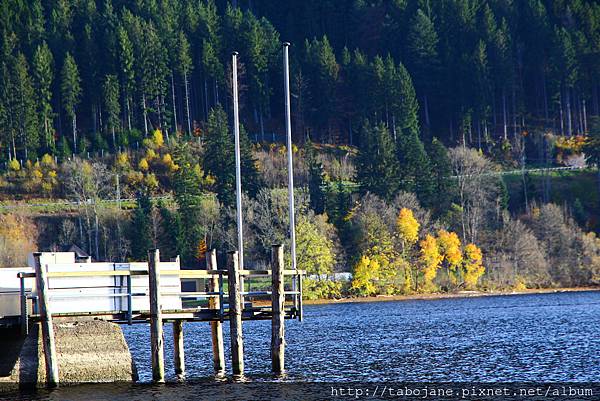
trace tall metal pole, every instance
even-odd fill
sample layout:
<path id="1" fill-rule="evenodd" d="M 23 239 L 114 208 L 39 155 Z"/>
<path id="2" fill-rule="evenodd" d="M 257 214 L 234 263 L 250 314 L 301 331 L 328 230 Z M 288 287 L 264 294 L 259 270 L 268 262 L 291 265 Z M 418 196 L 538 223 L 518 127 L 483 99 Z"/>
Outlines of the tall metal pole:
<path id="1" fill-rule="evenodd" d="M 283 42 L 284 80 L 285 116 L 287 143 L 288 173 L 288 191 L 289 213 L 290 249 L 291 253 L 292 269 L 297 271 L 296 243 L 295 228 L 294 186 L 293 177 L 293 160 L 291 126 L 290 94 L 289 81 L 289 52 L 290 42 Z M 296 312 L 300 320 L 302 320 L 301 303 L 302 305 L 301 295 L 295 294 L 293 297 L 293 308 Z M 292 291 L 296 293 L 299 285 L 303 284 L 298 282 L 298 278 L 295 274 L 292 278 Z"/>
<path id="2" fill-rule="evenodd" d="M 242 208 L 241 175 L 240 139 L 239 124 L 238 86 L 237 73 L 237 58 L 238 52 L 232 52 L 232 69 L 233 75 L 232 79 L 233 99 L 234 128 L 235 146 L 236 181 L 236 196 L 237 218 L 238 242 L 238 257 L 239 269 L 244 270 L 243 251 L 243 231 Z"/>
<path id="3" fill-rule="evenodd" d="M 287 141 L 288 175 L 288 190 L 289 212 L 289 228 L 290 232 L 292 268 L 293 270 L 297 269 L 296 258 L 295 218 L 294 197 L 293 166 L 293 160 L 291 126 L 290 95 L 289 80 L 289 56 L 288 52 L 290 44 L 289 42 L 283 42 L 284 64 L 284 84 L 285 106 L 285 118 Z"/>

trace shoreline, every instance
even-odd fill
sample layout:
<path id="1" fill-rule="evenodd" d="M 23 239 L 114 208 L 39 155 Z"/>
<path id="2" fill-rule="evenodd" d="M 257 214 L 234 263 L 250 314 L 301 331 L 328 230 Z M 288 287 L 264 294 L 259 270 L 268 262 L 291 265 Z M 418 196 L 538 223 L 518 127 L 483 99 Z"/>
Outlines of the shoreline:
<path id="1" fill-rule="evenodd" d="M 488 292 L 480 291 L 463 291 L 452 293 L 439 293 L 421 294 L 399 295 L 392 295 L 388 296 L 384 295 L 365 297 L 352 297 L 337 299 L 329 299 L 303 300 L 304 305 L 322 305 L 342 303 L 359 303 L 376 302 L 397 301 L 430 300 L 479 297 L 498 296 L 525 295 L 532 294 L 543 294 L 573 292 L 600 291 L 600 287 L 568 287 L 566 288 L 558 288 L 530 289 L 518 291 L 492 291 Z"/>

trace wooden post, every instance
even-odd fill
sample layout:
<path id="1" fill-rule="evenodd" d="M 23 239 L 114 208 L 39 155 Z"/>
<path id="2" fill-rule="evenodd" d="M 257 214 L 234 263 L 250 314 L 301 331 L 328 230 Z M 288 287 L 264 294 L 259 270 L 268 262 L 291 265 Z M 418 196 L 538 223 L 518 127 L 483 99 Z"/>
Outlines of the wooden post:
<path id="1" fill-rule="evenodd" d="M 239 376 L 243 375 L 244 371 L 243 341 L 242 328 L 242 315 L 240 289 L 240 278 L 238 266 L 238 251 L 228 252 L 227 264 L 228 270 L 229 304 L 230 332 L 232 365 L 233 374 Z"/>
<path id="2" fill-rule="evenodd" d="M 133 300 L 132 287 L 132 281 L 131 270 L 127 276 L 126 275 L 127 296 L 127 301 L 128 307 L 127 314 L 128 324 L 131 325 L 132 323 Z"/>
<path id="3" fill-rule="evenodd" d="M 20 297 L 21 319 L 21 336 L 27 336 L 29 333 L 28 311 L 27 308 L 27 296 L 25 286 L 25 278 L 20 272 L 19 276 L 20 280 Z"/>
<path id="4" fill-rule="evenodd" d="M 284 307 L 285 301 L 284 276 L 284 258 L 283 245 L 273 245 L 271 257 L 272 279 L 272 325 L 271 348 L 272 370 L 274 374 L 282 374 L 284 370 L 285 340 L 285 311 Z"/>
<path id="5" fill-rule="evenodd" d="M 214 370 L 216 375 L 220 376 L 224 375 L 225 371 L 223 332 L 221 321 L 210 321 L 212 339 L 213 361 Z M 206 255 L 207 270 L 217 270 L 217 259 L 216 250 L 212 248 Z M 220 292 L 221 290 L 219 283 L 219 276 L 213 275 L 209 282 L 209 292 Z M 221 310 L 221 297 L 211 296 L 209 299 L 209 305 L 210 309 L 217 310 Z"/>
<path id="6" fill-rule="evenodd" d="M 35 263 L 36 282 L 40 317 L 42 331 L 44 355 L 46 367 L 46 379 L 48 387 L 57 387 L 59 383 L 59 375 L 53 326 L 52 317 L 49 305 L 49 301 L 47 289 L 47 281 L 46 270 L 41 265 L 40 259 L 41 253 L 37 252 L 33 254 Z"/>
<path id="7" fill-rule="evenodd" d="M 184 340 L 183 327 L 183 320 L 175 320 L 173 323 L 174 354 L 174 360 L 175 374 L 179 377 L 183 377 L 185 374 Z"/>
<path id="8" fill-rule="evenodd" d="M 148 262 L 150 302 L 150 321 L 151 339 L 152 369 L 153 381 L 157 383 L 164 383 L 165 379 L 164 364 L 164 349 L 163 328 L 160 293 L 160 276 L 159 272 L 160 266 L 160 253 L 158 249 L 148 250 Z"/>

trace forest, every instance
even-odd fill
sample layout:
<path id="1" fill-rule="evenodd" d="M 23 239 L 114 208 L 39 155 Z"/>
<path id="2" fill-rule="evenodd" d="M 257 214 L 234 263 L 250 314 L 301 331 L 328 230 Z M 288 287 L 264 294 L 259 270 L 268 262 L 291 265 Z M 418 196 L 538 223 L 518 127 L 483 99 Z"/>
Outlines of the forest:
<path id="1" fill-rule="evenodd" d="M 297 192 L 299 264 L 309 272 L 306 287 L 311 298 L 477 289 L 502 289 L 597 285 L 600 281 L 600 241 L 595 237 L 600 211 L 593 168 L 600 159 L 600 106 L 598 95 L 600 72 L 600 5 L 590 0 L 342 0 L 338 1 L 106 0 L 0 0 L 0 197 L 8 207 L 0 206 L 0 264 L 19 265 L 25 251 L 40 247 L 55 249 L 75 242 L 98 260 L 143 260 L 147 248 L 159 246 L 169 258 L 179 255 L 187 266 L 202 264 L 205 249 L 216 247 L 221 251 L 235 248 L 233 196 L 234 178 L 231 120 L 231 51 L 239 51 L 242 160 L 247 248 L 254 265 L 265 263 L 271 243 L 287 241 L 286 179 L 281 42 L 291 41 L 291 103 Z M 67 200 L 60 212 L 17 206 Z M 334 272 L 353 272 L 350 282 L 328 280 Z M 559 167 L 576 168 L 573 173 L 555 170 Z"/>

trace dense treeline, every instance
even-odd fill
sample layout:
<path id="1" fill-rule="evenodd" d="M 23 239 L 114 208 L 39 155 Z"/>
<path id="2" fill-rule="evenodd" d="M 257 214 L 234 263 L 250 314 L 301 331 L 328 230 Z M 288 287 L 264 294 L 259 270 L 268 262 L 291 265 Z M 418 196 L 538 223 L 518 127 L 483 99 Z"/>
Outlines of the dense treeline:
<path id="1" fill-rule="evenodd" d="M 600 240 L 583 230 L 596 227 L 597 204 L 590 190 L 554 205 L 551 172 L 544 171 L 539 189 L 523 169 L 516 190 L 509 191 L 506 179 L 495 173 L 506 165 L 530 162 L 580 164 L 600 162 L 600 124 L 597 88 L 600 7 L 593 2 L 469 0 L 344 1 L 228 2 L 214 0 L 50 1 L 0 0 L 0 160 L 6 161 L 7 170 L 0 178 L 0 193 L 18 198 L 42 197 L 70 199 L 73 213 L 52 224 L 33 226 L 28 218 L 10 214 L 3 218 L 1 264 L 13 264 L 35 245 L 31 233 L 40 232 L 39 245 L 52 249 L 75 243 L 99 260 L 141 260 L 149 247 L 160 247 L 166 257 L 180 256 L 186 266 L 202 265 L 206 249 L 215 247 L 223 251 L 236 248 L 234 196 L 235 175 L 230 110 L 230 51 L 240 51 L 241 143 L 246 248 L 249 267 L 266 264 L 270 244 L 288 242 L 285 147 L 278 143 L 282 129 L 281 40 L 293 40 L 292 81 L 298 253 L 299 263 L 312 276 L 305 282 L 312 296 L 392 294 L 443 290 L 592 285 L 600 283 Z M 344 284 L 327 279 L 336 271 L 353 271 L 353 280 Z M 120 205 L 123 197 L 137 198 L 131 213 Z"/>
<path id="2" fill-rule="evenodd" d="M 192 0 L 127 2 L 116 0 L 47 1 L 3 0 L 0 4 L 0 143 L 3 159 L 33 160 L 45 153 L 65 155 L 140 146 L 142 139 L 159 127 L 168 137 L 177 131 L 188 137 L 203 135 L 210 109 L 219 104 L 229 111 L 229 56 L 232 49 L 241 52 L 242 116 L 253 139 L 272 140 L 282 128 L 280 40 L 293 41 L 293 108 L 296 139 L 360 144 L 369 140 L 362 129 L 364 118 L 387 125 L 396 139 L 402 133 L 419 136 L 425 143 L 438 136 L 445 144 L 464 143 L 491 151 L 521 148 L 521 134 L 533 127 L 543 127 L 568 136 L 587 131 L 589 115 L 598 115 L 600 6 L 593 1 L 414 0 L 239 2 Z"/>

